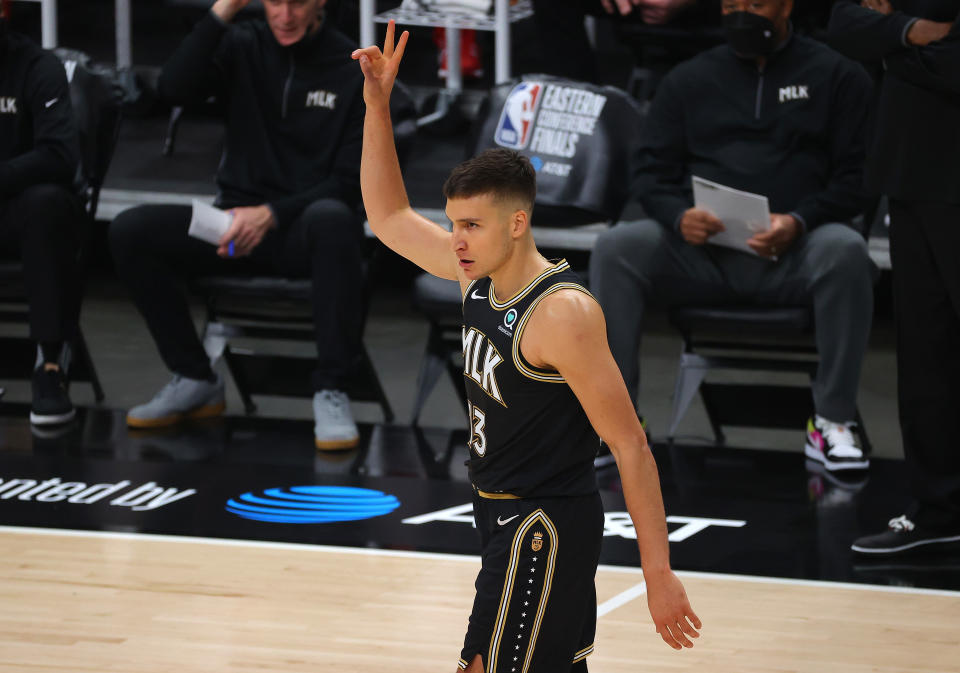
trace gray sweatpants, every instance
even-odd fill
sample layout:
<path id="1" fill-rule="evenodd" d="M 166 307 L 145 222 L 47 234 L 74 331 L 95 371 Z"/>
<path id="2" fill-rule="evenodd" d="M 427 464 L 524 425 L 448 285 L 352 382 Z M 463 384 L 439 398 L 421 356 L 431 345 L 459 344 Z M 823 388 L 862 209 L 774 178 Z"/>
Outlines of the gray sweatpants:
<path id="1" fill-rule="evenodd" d="M 645 307 L 650 300 L 665 306 L 691 304 L 812 304 L 815 318 L 815 341 L 821 358 L 812 390 L 817 413 L 831 421 L 844 422 L 855 419 L 857 389 L 872 319 L 874 270 L 863 237 L 844 224 L 824 224 L 798 238 L 787 252 L 774 262 L 716 245 L 689 245 L 676 230 L 669 230 L 652 220 L 621 223 L 600 235 L 590 259 L 590 288 L 605 310 L 610 347 L 635 402 L 638 394 L 640 336 Z"/>

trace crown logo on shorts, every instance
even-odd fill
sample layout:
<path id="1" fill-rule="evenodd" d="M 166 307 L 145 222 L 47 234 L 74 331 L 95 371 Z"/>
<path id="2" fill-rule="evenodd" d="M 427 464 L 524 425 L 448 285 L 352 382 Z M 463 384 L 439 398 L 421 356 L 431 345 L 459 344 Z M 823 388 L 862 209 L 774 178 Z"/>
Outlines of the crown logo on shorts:
<path id="1" fill-rule="evenodd" d="M 532 551 L 539 551 L 542 547 L 544 534 L 540 531 L 535 531 L 533 535 L 533 539 L 531 545 Z"/>

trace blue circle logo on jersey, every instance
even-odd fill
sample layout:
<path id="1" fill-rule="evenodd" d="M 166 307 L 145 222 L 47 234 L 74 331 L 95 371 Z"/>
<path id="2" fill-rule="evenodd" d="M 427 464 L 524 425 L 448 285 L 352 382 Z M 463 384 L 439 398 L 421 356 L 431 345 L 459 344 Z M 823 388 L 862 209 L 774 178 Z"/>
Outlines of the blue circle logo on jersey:
<path id="1" fill-rule="evenodd" d="M 387 514 L 400 506 L 399 500 L 393 495 L 370 489 L 339 486 L 294 486 L 286 488 L 270 488 L 257 495 L 251 492 L 229 500 L 226 505 L 227 511 L 250 520 L 273 523 L 318 524 L 363 520 Z"/>
<path id="2" fill-rule="evenodd" d="M 504 316 L 504 325 L 508 328 L 512 330 L 517 317 L 517 311 L 511 308 Z"/>

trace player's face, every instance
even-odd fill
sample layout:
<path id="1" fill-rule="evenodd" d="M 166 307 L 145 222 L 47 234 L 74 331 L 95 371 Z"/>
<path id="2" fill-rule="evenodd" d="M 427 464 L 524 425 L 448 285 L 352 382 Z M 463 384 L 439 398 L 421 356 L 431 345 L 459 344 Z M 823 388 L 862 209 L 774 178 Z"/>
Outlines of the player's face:
<path id="1" fill-rule="evenodd" d="M 474 280 L 489 275 L 504 264 L 513 252 L 515 239 L 512 233 L 512 216 L 515 211 L 501 203 L 497 203 L 491 195 L 480 195 L 471 197 L 447 199 L 446 214 L 452 224 L 452 241 L 453 251 L 457 255 L 460 267 L 467 278 Z"/>
<path id="2" fill-rule="evenodd" d="M 325 4 L 327 0 L 263 0 L 264 8 L 267 22 L 276 40 L 283 46 L 289 46 L 300 40 L 319 23 L 320 10 Z"/>

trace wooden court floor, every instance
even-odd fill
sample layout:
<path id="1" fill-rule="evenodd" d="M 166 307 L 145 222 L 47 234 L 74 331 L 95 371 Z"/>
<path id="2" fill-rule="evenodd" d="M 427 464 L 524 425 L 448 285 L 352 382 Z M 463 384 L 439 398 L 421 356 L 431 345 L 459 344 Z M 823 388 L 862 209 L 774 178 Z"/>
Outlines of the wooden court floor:
<path id="1" fill-rule="evenodd" d="M 477 558 L 354 549 L 12 528 L 0 528 L 0 672 L 245 672 L 454 672 L 472 596 L 472 584 L 479 562 Z M 705 626 L 695 649 L 675 652 L 662 643 L 651 625 L 642 591 L 642 576 L 636 569 L 600 567 L 597 582 L 600 615 L 596 651 L 588 660 L 592 673 L 696 671 L 700 673 L 810 673 L 960 673 L 960 593 L 770 580 L 703 574 L 682 574 L 693 604 Z"/>

